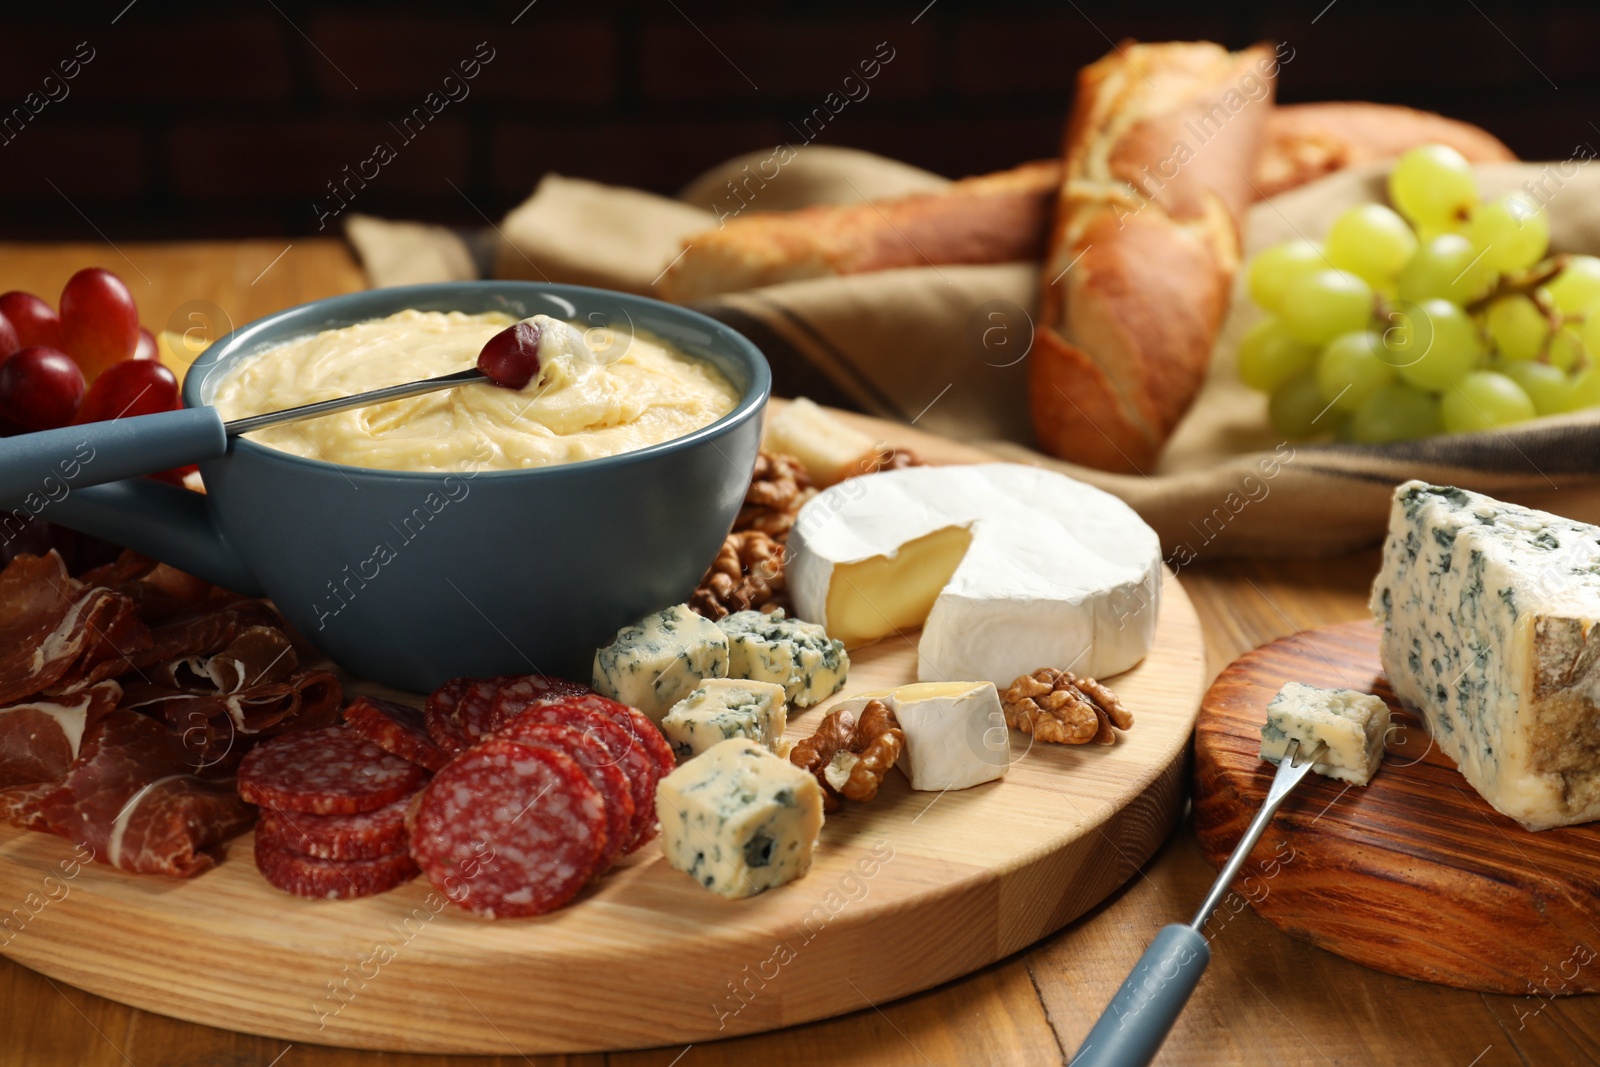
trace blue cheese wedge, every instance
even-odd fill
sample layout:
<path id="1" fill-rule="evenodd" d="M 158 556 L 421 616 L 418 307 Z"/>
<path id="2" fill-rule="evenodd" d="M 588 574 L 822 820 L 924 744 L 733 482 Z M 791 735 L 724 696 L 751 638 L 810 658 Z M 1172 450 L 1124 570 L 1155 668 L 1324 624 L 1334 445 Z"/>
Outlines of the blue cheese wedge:
<path id="1" fill-rule="evenodd" d="M 834 704 L 834 708 L 846 708 L 858 714 L 870 700 L 880 700 L 892 709 L 906 740 L 898 765 L 914 789 L 936 791 L 967 788 L 1003 777 L 1010 765 L 1010 739 L 996 685 L 986 682 L 930 682 L 909 684 L 890 690 L 860 694 Z"/>
<path id="2" fill-rule="evenodd" d="M 1299 754 L 1308 754 L 1320 741 L 1328 746 L 1311 768 L 1322 775 L 1366 786 L 1381 763 L 1390 716 L 1387 704 L 1377 696 L 1347 689 L 1323 689 L 1300 683 L 1287 683 L 1268 705 L 1266 722 L 1261 729 L 1261 759 L 1275 764 L 1281 761 L 1291 741 L 1299 741 Z"/>
<path id="3" fill-rule="evenodd" d="M 658 725 L 667 712 L 706 679 L 727 677 L 730 658 L 728 640 L 716 624 L 694 613 L 686 605 L 677 605 L 645 617 L 639 623 L 622 629 L 611 644 L 597 651 L 594 662 L 592 686 L 600 694 L 640 709 Z"/>
<path id="4" fill-rule="evenodd" d="M 786 726 L 785 694 L 782 687 L 774 683 L 736 679 L 708 679 L 672 708 L 659 725 L 681 763 L 730 738 L 745 737 L 780 755 L 781 740 Z"/>
<path id="5" fill-rule="evenodd" d="M 1423 715 L 1433 739 L 1490 805 L 1533 830 L 1600 819 L 1600 528 L 1457 489 L 1411 481 L 1396 489 L 1381 570 L 1373 589 L 1371 608 L 1382 629 L 1381 661 L 1397 697 Z"/>
<path id="6" fill-rule="evenodd" d="M 822 626 L 787 617 L 781 609 L 770 614 L 746 610 L 727 616 L 717 624 L 727 636 L 729 648 L 729 677 L 776 683 L 784 688 L 787 700 L 799 709 L 813 705 L 836 693 L 846 683 L 850 662 L 843 643 L 830 638 Z"/>
<path id="7" fill-rule="evenodd" d="M 802 877 L 809 868 L 817 836 L 823 824 L 822 793 L 816 778 L 748 738 L 726 739 L 677 768 L 657 785 L 656 800 L 662 850 L 670 866 L 693 877 L 711 891 L 729 899 L 744 898 Z"/>

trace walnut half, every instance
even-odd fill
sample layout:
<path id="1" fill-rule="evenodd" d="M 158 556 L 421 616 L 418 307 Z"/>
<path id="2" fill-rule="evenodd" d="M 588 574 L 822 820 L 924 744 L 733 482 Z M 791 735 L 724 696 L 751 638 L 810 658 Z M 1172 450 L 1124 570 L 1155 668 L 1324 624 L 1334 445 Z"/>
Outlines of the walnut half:
<path id="1" fill-rule="evenodd" d="M 688 602 L 691 609 L 704 617 L 715 621 L 735 612 L 752 609 L 767 612 L 789 607 L 785 580 L 783 547 L 769 535 L 753 530 L 730 533 L 717 557 Z"/>
<path id="2" fill-rule="evenodd" d="M 796 744 L 789 757 L 792 763 L 816 777 L 824 790 L 824 811 L 838 810 L 841 796 L 857 802 L 870 801 L 876 794 L 885 776 L 896 763 L 904 748 L 905 738 L 892 711 L 882 701 L 872 700 L 867 703 L 858 717 L 848 709 L 838 709 L 826 715 L 811 737 Z"/>
<path id="3" fill-rule="evenodd" d="M 1045 742 L 1079 744 L 1090 742 L 1109 745 L 1117 739 L 1111 727 L 1126 730 L 1133 726 L 1133 718 L 1110 689 L 1092 678 L 1081 678 L 1067 671 L 1050 668 L 1042 668 L 1017 678 L 1001 695 L 1003 711 L 1008 725 Z"/>

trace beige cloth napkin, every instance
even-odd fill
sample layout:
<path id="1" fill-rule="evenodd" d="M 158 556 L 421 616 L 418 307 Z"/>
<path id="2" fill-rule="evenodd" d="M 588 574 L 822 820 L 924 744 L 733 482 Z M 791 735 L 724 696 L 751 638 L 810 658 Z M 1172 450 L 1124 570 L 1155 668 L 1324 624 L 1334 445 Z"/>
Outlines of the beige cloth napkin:
<path id="1" fill-rule="evenodd" d="M 1108 475 L 1055 460 L 1029 449 L 1025 356 L 1037 300 L 1035 264 L 929 267 L 797 282 L 720 297 L 695 306 L 745 332 L 769 357 L 779 395 L 806 395 L 983 445 L 1005 459 L 1049 465 L 1125 498 L 1161 534 L 1170 565 L 1240 555 L 1323 555 L 1373 543 L 1383 535 L 1393 484 L 1412 476 L 1452 484 L 1600 522 L 1600 410 L 1506 429 L 1379 448 L 1282 442 L 1266 422 L 1265 399 L 1237 382 L 1234 355 L 1239 337 L 1257 314 L 1238 290 L 1206 383 L 1156 467 L 1141 476 Z M 722 164 L 690 185 L 697 204 L 550 174 L 500 228 L 496 275 L 596 285 L 646 294 L 689 237 L 715 225 L 717 216 L 738 206 L 727 189 L 738 185 L 759 153 Z M 869 154 L 815 146 L 802 150 L 766 188 L 753 191 L 745 211 L 896 195 L 946 181 Z M 1531 183 L 1550 212 L 1555 250 L 1600 252 L 1600 171 L 1572 164 L 1506 164 L 1479 169 L 1486 197 Z M 1344 206 L 1381 198 L 1386 165 L 1339 174 L 1252 207 L 1247 225 L 1249 253 L 1301 234 L 1317 240 Z M 402 258 L 370 227 L 360 237 L 350 232 L 375 284 L 395 284 L 384 266 Z"/>

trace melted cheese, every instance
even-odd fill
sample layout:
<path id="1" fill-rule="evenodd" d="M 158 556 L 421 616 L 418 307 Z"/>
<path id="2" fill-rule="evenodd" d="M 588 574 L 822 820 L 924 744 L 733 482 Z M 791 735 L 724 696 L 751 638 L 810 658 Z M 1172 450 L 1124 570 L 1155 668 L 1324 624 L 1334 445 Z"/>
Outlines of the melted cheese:
<path id="1" fill-rule="evenodd" d="M 534 316 L 542 329 L 539 379 L 520 391 L 479 383 L 251 432 L 249 440 L 301 456 L 371 468 L 420 471 L 476 471 L 532 468 L 610 456 L 674 439 L 713 422 L 735 408 L 739 393 L 716 369 L 645 333 L 598 327 L 584 333 L 556 319 Z M 291 341 L 246 360 L 222 382 L 212 402 L 227 420 L 456 372 L 473 367 L 483 344 L 515 321 L 501 313 L 469 314 L 409 311 Z"/>

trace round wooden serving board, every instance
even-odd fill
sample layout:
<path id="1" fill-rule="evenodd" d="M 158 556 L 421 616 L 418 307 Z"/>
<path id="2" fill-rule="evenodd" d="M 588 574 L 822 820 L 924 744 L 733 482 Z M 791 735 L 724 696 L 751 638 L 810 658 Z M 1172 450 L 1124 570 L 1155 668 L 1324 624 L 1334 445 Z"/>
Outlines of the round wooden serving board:
<path id="1" fill-rule="evenodd" d="M 230 843 L 225 862 L 191 882 L 132 876 L 94 864 L 76 865 L 66 842 L 52 836 L 0 827 L 0 902 L 24 908 L 21 930 L 0 934 L 0 951 L 53 978 L 143 1009 L 213 1026 L 305 1042 L 390 1050 L 502 1054 L 617 1049 L 697 1042 L 769 1030 L 858 1010 L 958 977 L 1035 942 L 1091 909 L 1136 872 L 1173 829 L 1183 806 L 1190 737 L 1206 673 L 1199 619 L 1180 585 L 1167 575 L 1155 647 L 1137 668 L 1109 681 L 1137 719 L 1112 747 L 1036 745 L 1013 732 L 1013 765 L 1002 781 L 947 794 L 913 792 L 896 772 L 873 802 L 828 816 L 810 873 L 794 883 L 744 901 L 726 902 L 667 865 L 653 845 L 630 858 L 565 909 L 532 920 L 479 921 L 448 905 L 421 880 L 387 894 L 355 901 L 313 903 L 270 889 L 254 868 L 248 834 Z M 858 649 L 843 697 L 915 679 L 914 635 Z M 861 418 L 850 420 L 937 463 L 991 458 L 940 438 Z M 827 706 L 795 715 L 788 734 L 807 737 Z"/>
<path id="2" fill-rule="evenodd" d="M 1381 670 L 1378 629 L 1370 622 L 1353 622 L 1308 631 L 1270 643 L 1240 658 L 1221 674 L 1205 696 L 1196 730 L 1195 826 L 1203 853 L 1220 868 L 1265 797 L 1275 768 L 1259 760 L 1260 732 L 1271 697 L 1288 681 L 1376 693 L 1389 703 L 1393 716 L 1382 768 L 1366 788 L 1312 774 L 1296 789 L 1269 825 L 1235 888 L 1263 917 L 1290 935 L 1386 973 L 1485 992 L 1548 996 L 1600 991 L 1600 938 L 1595 925 L 1600 899 L 1600 824 L 1532 832 L 1492 809 L 1434 745 L 1419 717 L 1399 706 Z"/>

